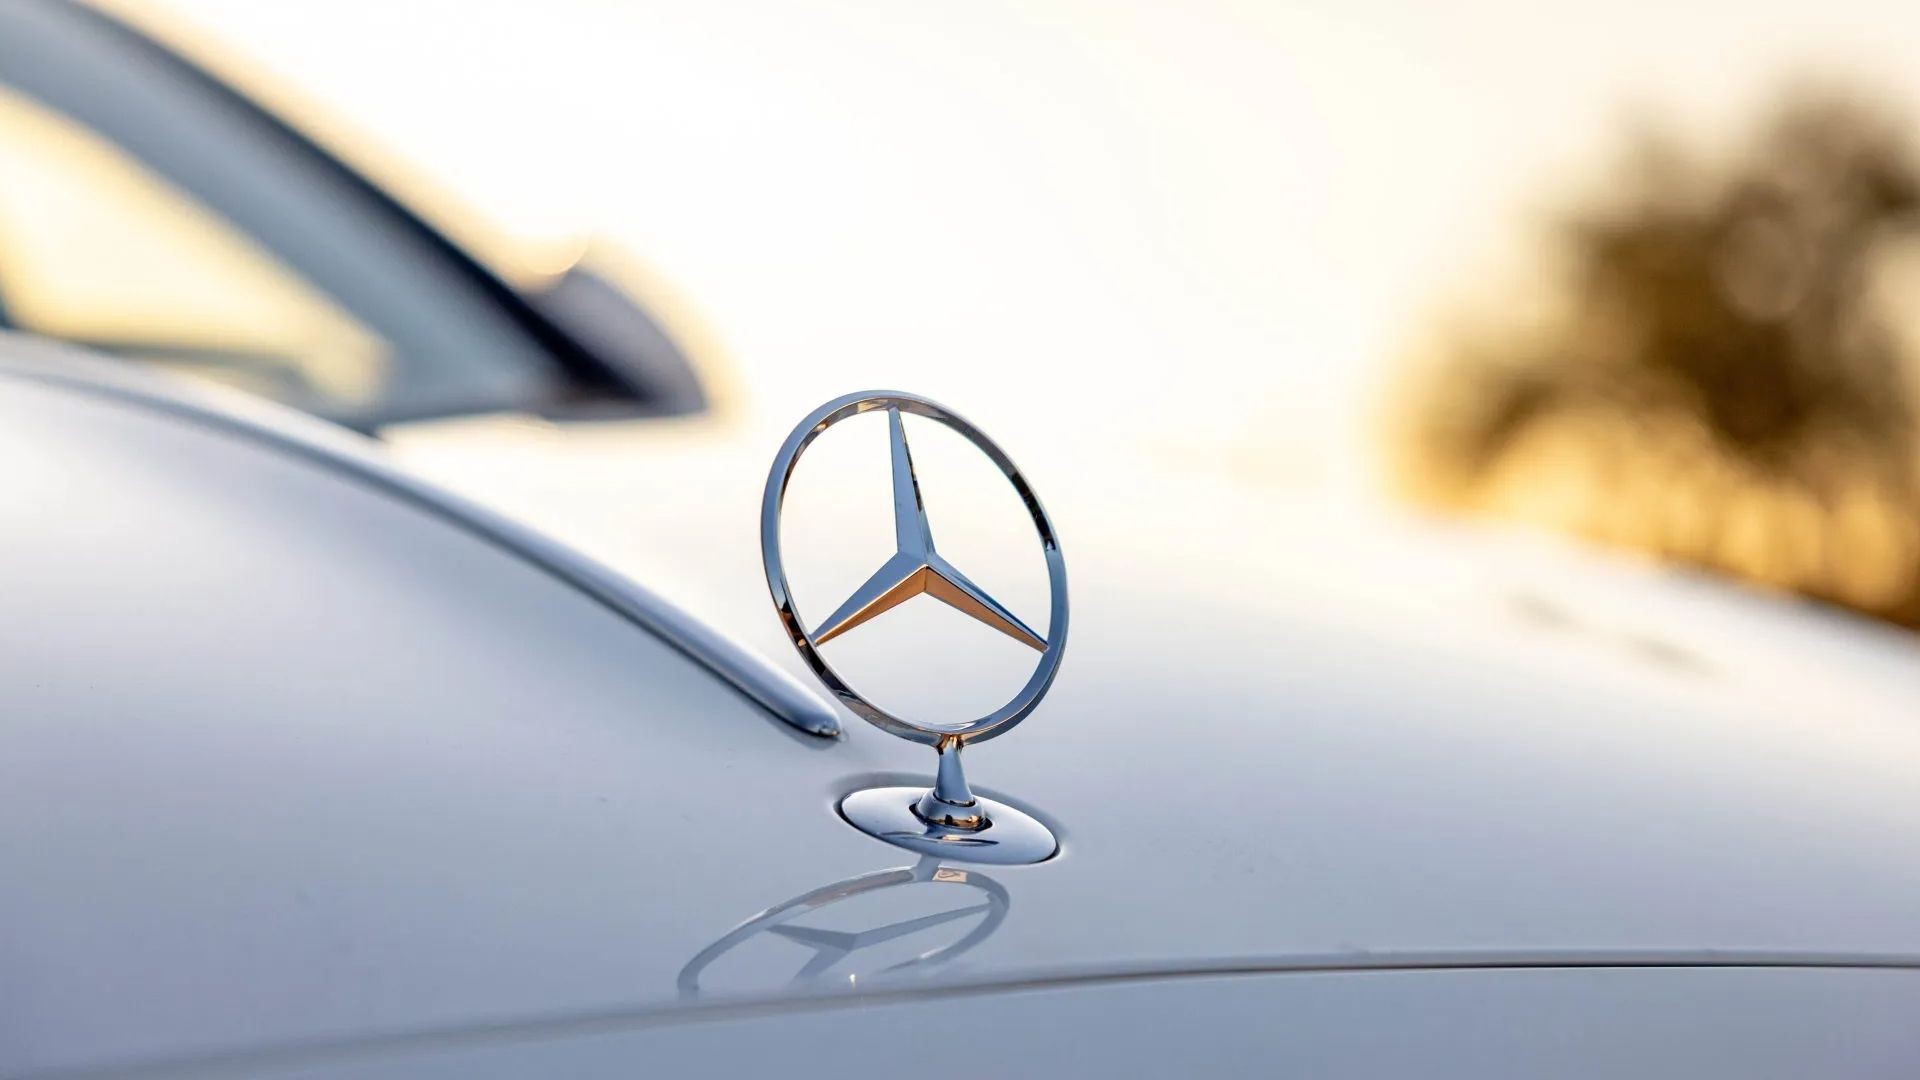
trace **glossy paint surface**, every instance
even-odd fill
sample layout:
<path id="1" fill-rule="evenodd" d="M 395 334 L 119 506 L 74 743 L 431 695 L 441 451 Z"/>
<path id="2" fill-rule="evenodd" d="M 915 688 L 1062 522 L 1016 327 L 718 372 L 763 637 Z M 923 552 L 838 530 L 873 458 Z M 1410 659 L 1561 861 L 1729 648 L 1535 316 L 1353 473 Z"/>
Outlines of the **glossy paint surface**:
<path id="1" fill-rule="evenodd" d="M 1673 1078 L 1878 1078 L 1910 1074 L 1916 1048 L 1910 1020 L 1920 1005 L 1920 978 L 1906 972 L 1611 970 L 1607 971 L 1440 972 L 1393 976 L 1324 974 L 1095 984 L 990 995 L 868 1000 L 853 1008 L 715 1017 L 700 1023 L 656 1026 L 609 1019 L 567 1031 L 509 1033 L 457 1043 L 431 1039 L 378 1047 L 376 1053 L 291 1055 L 235 1064 L 259 1075 L 373 1078 L 556 1075 L 623 1078 L 645 1068 L 690 1069 L 708 1075 L 886 1075 L 936 1062 L 971 1076 L 1205 1076 Z M 978 1038 L 952 1038 L 959 1017 Z"/>
<path id="2" fill-rule="evenodd" d="M 832 810 L 846 792 L 881 783 L 927 784 L 925 750 L 862 729 L 830 742 L 794 734 L 671 648 L 527 562 L 311 461 L 119 401 L 0 379 L 0 458 L 9 464 L 0 535 L 0 683 L 7 697 L 0 774 L 0 1005 L 6 1073 L 358 1043 L 423 1031 L 474 1033 L 569 1017 L 658 1018 L 724 1001 L 780 1001 L 888 987 L 1030 987 L 1108 970 L 1139 976 L 1098 1009 L 1215 1008 L 1197 998 L 1153 999 L 1157 979 L 1270 957 L 1489 951 L 1510 957 L 1622 950 L 1890 957 L 1920 954 L 1920 737 L 1910 711 L 1920 682 L 1910 643 L 1843 621 L 1571 560 L 1543 578 L 1496 557 L 1514 588 L 1488 608 L 1478 583 L 1432 570 L 1484 545 L 1439 533 L 1408 575 L 1322 601 L 1336 572 L 1371 558 L 1351 544 L 1280 566 L 1255 549 L 1197 535 L 1203 564 L 1155 563 L 1151 532 L 1075 535 L 1086 501 L 1049 500 L 1075 562 L 1075 651 L 1041 714 L 969 762 L 976 789 L 1040 816 L 1063 838 L 1062 854 L 1039 867 L 975 868 L 925 865 L 848 827 Z M 1372 974 L 1355 997 L 1328 990 L 1270 1006 L 1338 1008 L 1351 1024 L 1429 999 L 1444 1017 L 1452 978 L 1509 998 L 1546 981 L 1631 1028 L 1658 1015 L 1586 978 Z M 1786 996 L 1727 1022 L 1810 1013 L 1818 979 L 1911 995 L 1912 975 L 1778 976 Z M 684 969 L 756 915 L 808 896 L 835 900 L 728 948 L 687 992 Z M 1734 971 L 1638 978 L 1697 1003 L 1770 977 Z M 659 1052 L 751 1064 L 710 1025 L 659 1044 Z M 941 1008 L 907 1003 L 899 1031 L 863 1014 L 860 1039 L 895 1048 Z M 1827 1014 L 1831 1033 L 1882 1031 L 1855 1008 Z M 848 884 L 903 869 L 900 887 L 850 892 Z M 972 937 L 935 964 L 908 961 Z"/>

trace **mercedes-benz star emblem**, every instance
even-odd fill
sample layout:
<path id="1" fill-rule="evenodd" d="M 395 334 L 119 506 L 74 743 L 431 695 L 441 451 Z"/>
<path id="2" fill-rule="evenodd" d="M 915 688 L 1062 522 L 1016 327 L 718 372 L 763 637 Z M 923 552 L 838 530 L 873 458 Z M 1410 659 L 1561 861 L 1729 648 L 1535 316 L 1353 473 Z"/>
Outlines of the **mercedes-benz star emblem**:
<path id="1" fill-rule="evenodd" d="M 1012 460 L 978 429 L 941 405 L 911 394 L 875 391 L 847 395 L 824 404 L 800 422 L 784 442 L 769 474 L 762 507 L 761 542 L 768 584 L 782 624 L 809 668 L 850 710 L 892 735 L 934 747 L 939 758 L 935 783 L 930 790 L 901 787 L 867 789 L 847 796 L 839 808 L 848 821 L 869 834 L 923 854 L 1001 864 L 1034 863 L 1050 857 L 1059 847 L 1052 833 L 1033 816 L 1006 804 L 972 794 L 960 764 L 961 749 L 1007 732 L 1032 712 L 1049 689 L 1059 669 L 1067 636 L 1068 608 L 1064 563 L 1050 519 Z M 958 724 L 917 723 L 880 709 L 849 686 L 823 657 L 820 647 L 922 592 L 1037 650 L 1041 657 L 1027 682 L 1009 702 L 986 716 Z M 780 553 L 780 516 L 786 490 L 799 458 L 816 438 L 839 421 L 879 409 L 888 413 L 896 552 L 830 616 L 809 630 L 795 606 Z M 902 415 L 925 417 L 957 432 L 988 457 L 1014 487 L 1030 515 L 1047 561 L 1051 609 L 1044 634 L 1031 628 L 937 552 L 914 470 Z"/>

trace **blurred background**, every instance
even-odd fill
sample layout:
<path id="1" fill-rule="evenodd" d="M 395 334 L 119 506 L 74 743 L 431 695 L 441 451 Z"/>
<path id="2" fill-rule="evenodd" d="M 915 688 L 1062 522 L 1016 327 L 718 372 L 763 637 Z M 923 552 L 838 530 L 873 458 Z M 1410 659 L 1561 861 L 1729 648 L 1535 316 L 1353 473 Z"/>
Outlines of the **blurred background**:
<path id="1" fill-rule="evenodd" d="M 102 9 L 238 88 L 369 179 L 577 339 L 633 354 L 579 361 L 556 392 L 510 355 L 456 377 L 434 367 L 483 316 L 424 327 L 422 313 L 456 306 L 342 265 L 350 236 L 247 194 L 232 152 L 169 165 L 139 141 L 157 120 L 115 121 L 98 80 L 0 54 L 0 306 L 9 324 L 211 376 L 383 434 L 418 462 L 510 506 L 519 453 L 473 450 L 472 418 L 493 418 L 486 445 L 547 439 L 536 419 L 617 413 L 606 386 L 633 380 L 660 430 L 754 434 L 753 455 L 818 401 L 855 387 L 898 386 L 958 404 L 1062 476 L 1083 456 L 1121 474 L 1168 469 L 1212 477 L 1260 501 L 1365 515 L 1382 506 L 1524 526 L 1920 627 L 1920 499 L 1913 382 L 1920 289 L 1920 9 L 1874 0 L 1736 4 L 1014 3 L 719 3 L 117 0 Z M 252 165 L 272 190 L 288 154 L 270 145 Z M 106 45 L 101 66 L 152 64 Z M 553 471 L 527 466 L 526 486 L 554 484 Z"/>

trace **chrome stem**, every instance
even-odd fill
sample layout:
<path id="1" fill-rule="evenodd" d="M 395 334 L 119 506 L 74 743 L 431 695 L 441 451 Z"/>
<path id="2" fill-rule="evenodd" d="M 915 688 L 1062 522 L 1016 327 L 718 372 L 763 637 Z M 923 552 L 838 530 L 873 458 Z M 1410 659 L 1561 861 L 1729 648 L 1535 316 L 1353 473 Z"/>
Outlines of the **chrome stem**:
<path id="1" fill-rule="evenodd" d="M 977 830 L 986 828 L 990 821 L 981 812 L 966 780 L 960 758 L 963 743 L 959 737 L 948 735 L 936 742 L 938 765 L 934 787 L 922 795 L 914 807 L 915 814 L 925 822 L 956 829 Z"/>

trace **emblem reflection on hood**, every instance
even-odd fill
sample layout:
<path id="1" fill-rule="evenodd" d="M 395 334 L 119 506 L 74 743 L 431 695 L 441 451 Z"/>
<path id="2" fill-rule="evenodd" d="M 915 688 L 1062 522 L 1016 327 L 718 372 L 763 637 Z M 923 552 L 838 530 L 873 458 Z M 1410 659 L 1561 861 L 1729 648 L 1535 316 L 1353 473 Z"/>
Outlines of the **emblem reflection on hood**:
<path id="1" fill-rule="evenodd" d="M 839 809 L 850 823 L 873 836 L 923 854 L 997 864 L 1035 863 L 1050 857 L 1059 847 L 1052 833 L 1035 818 L 1011 806 L 972 794 L 960 765 L 961 749 L 1010 731 L 1039 705 L 1059 670 L 1067 635 L 1068 607 L 1064 562 L 1050 519 L 1013 461 L 977 428 L 941 405 L 911 394 L 877 391 L 846 395 L 822 405 L 799 423 L 781 446 L 769 475 L 762 504 L 761 541 L 767 580 L 782 625 L 811 671 L 853 712 L 892 735 L 933 747 L 939 757 L 935 783 L 930 790 L 896 787 L 861 790 L 843 798 Z M 846 683 L 821 654 L 820 647 L 922 592 L 1040 652 L 1038 664 L 1020 691 L 1001 708 L 983 717 L 957 724 L 918 723 L 880 709 Z M 780 517 L 785 493 L 797 462 L 808 446 L 831 426 L 858 414 L 885 410 L 890 428 L 895 553 L 831 615 L 809 630 L 796 609 L 780 553 Z M 908 413 L 946 425 L 987 456 L 1014 487 L 1031 516 L 1048 566 L 1050 610 L 1044 636 L 1012 613 L 937 552 L 914 470 L 902 418 Z"/>
<path id="2" fill-rule="evenodd" d="M 992 935 L 1009 913 L 1010 897 L 1006 887 L 979 871 L 945 866 L 929 855 L 914 865 L 869 873 L 822 886 L 768 909 L 743 922 L 702 950 L 680 971 L 676 985 L 683 1000 L 702 996 L 701 976 L 718 959 L 762 933 L 786 939 L 811 951 L 789 984 L 844 980 L 850 988 L 862 978 L 883 977 L 935 968 L 959 957 Z M 962 894 L 974 894 L 959 906 L 944 906 L 925 915 L 850 931 L 795 925 L 792 920 L 854 898 L 901 887 L 927 883 L 960 887 Z M 851 969 L 856 954 L 937 928 L 952 936 L 950 941 L 863 974 Z"/>

